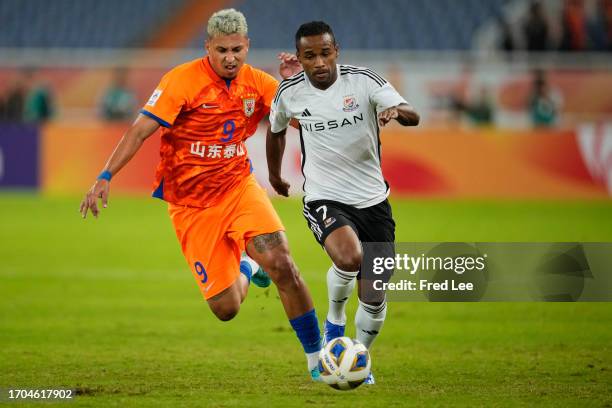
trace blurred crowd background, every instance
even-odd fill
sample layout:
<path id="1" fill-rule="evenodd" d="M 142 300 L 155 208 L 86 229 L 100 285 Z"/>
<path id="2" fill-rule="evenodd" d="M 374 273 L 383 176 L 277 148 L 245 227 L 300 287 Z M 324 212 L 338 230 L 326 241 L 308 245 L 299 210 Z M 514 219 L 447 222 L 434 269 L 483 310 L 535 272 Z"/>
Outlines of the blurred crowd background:
<path id="1" fill-rule="evenodd" d="M 516 191 L 509 196 L 608 197 L 612 181 L 612 91 L 612 0 L 383 0 L 379 1 L 293 0 L 105 0 L 1 0 L 0 5 L 0 132 L 5 146 L 21 134 L 31 134 L 38 151 L 35 185 L 51 191 L 71 191 L 82 187 L 81 174 L 89 180 L 96 174 L 87 174 L 102 165 L 100 143 L 112 145 L 139 110 L 166 71 L 177 64 L 203 55 L 206 19 L 219 8 L 234 7 L 246 14 L 251 42 L 250 63 L 278 77 L 276 53 L 294 50 L 293 36 L 300 23 L 322 19 L 332 26 L 341 49 L 340 63 L 371 67 L 389 80 L 421 113 L 422 123 L 417 131 L 395 127 L 384 134 L 394 153 L 403 152 L 387 161 L 385 171 L 398 176 L 396 192 L 408 195 L 474 196 L 505 196 L 501 189 Z M 526 175 L 544 167 L 541 185 L 525 186 L 516 178 L 524 161 L 538 168 L 524 168 Z M 18 146 L 4 147 L 0 186 L 22 185 L 7 179 L 7 151 L 19 151 Z M 469 189 L 475 174 L 501 186 L 497 194 L 486 188 Z M 152 171 L 141 171 L 142 180 L 125 181 L 126 190 L 146 190 Z M 251 155 L 263 161 L 262 137 L 254 137 Z M 74 155 L 91 157 L 92 166 L 66 159 L 72 150 Z M 300 176 L 297 157 L 287 171 L 297 180 Z M 299 142 L 289 146 L 293 154 L 299 157 Z M 154 145 L 147 165 L 155 165 Z M 391 135 L 419 135 L 399 140 Z M 62 162 L 53 164 L 60 153 L 64 154 Z M 466 171 L 457 177 L 457 165 Z M 507 160 L 510 168 L 499 168 Z"/>

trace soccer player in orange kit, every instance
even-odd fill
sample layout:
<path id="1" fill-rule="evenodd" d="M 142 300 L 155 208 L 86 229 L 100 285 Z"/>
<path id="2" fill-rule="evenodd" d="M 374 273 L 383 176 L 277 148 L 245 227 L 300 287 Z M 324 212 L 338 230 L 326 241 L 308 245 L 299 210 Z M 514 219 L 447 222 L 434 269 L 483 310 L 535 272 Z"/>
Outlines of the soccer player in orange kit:
<path id="1" fill-rule="evenodd" d="M 175 67 L 164 76 L 137 118 L 118 144 L 101 173 L 81 204 L 80 211 L 84 218 L 89 209 L 96 218 L 99 213 L 97 200 L 101 199 L 103 207 L 107 206 L 111 178 L 128 163 L 146 139 L 162 127 L 161 158 L 156 175 L 156 187 L 153 195 L 168 202 L 169 212 L 184 254 L 200 289 L 212 312 L 222 321 L 232 320 L 246 296 L 251 279 L 259 286 L 268 286 L 270 277 L 275 284 L 290 322 L 303 346 L 312 378 L 318 380 L 317 360 L 320 349 L 320 334 L 311 296 L 292 259 L 283 226 L 264 190 L 255 180 L 244 141 L 255 132 L 258 122 L 268 114 L 278 83 L 273 77 L 245 63 L 249 47 L 246 18 L 233 8 L 214 13 L 207 24 L 206 56 Z M 244 250 L 249 256 L 241 256 Z"/>

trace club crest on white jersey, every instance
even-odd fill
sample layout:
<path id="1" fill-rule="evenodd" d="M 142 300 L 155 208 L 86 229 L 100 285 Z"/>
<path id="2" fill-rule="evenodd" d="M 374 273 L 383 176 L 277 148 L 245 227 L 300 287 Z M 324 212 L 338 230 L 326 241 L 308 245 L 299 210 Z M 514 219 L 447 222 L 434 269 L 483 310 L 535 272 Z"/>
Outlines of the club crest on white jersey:
<path id="1" fill-rule="evenodd" d="M 349 96 L 344 96 L 343 101 L 343 111 L 346 112 L 351 112 L 356 110 L 359 106 L 354 95 L 347 95 Z"/>

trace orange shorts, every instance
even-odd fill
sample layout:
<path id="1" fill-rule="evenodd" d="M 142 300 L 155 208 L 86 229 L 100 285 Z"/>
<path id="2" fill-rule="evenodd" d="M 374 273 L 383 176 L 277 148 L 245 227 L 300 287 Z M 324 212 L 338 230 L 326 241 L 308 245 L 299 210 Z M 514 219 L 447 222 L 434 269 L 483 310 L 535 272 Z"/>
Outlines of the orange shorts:
<path id="1" fill-rule="evenodd" d="M 239 276 L 239 266 L 241 255 L 249 239 L 258 235 L 285 230 L 265 191 L 257 182 L 254 176 L 250 175 L 219 202 L 211 207 L 205 208 L 190 207 L 181 205 L 169 204 L 169 213 L 184 255 L 205 299 L 209 299 L 231 286 Z"/>

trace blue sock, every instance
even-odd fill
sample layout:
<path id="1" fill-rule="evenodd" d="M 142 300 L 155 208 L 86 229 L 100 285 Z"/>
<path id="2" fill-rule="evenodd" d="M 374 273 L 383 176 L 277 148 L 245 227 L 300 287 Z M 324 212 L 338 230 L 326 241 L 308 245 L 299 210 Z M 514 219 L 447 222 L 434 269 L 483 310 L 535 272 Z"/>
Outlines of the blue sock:
<path id="1" fill-rule="evenodd" d="M 241 261 L 240 264 L 240 272 L 245 275 L 249 283 L 250 283 L 252 274 L 252 269 L 249 263 L 245 261 Z"/>
<path id="2" fill-rule="evenodd" d="M 320 331 L 316 314 L 314 308 L 312 310 L 302 315 L 290 320 L 291 325 L 295 331 L 304 349 L 305 353 L 311 353 L 318 352 L 321 348 L 321 340 Z"/>

